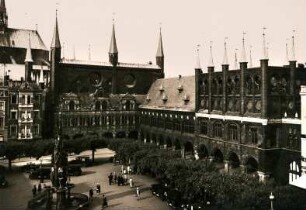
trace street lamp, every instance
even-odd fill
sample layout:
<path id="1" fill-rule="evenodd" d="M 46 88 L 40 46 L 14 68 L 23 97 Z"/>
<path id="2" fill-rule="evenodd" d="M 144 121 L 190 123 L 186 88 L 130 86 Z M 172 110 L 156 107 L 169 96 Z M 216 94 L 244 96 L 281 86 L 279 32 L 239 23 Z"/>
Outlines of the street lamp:
<path id="1" fill-rule="evenodd" d="M 272 193 L 272 191 L 269 197 L 269 198 L 271 202 L 271 210 L 274 210 L 273 205 L 273 201 L 275 197 L 274 196 Z"/>

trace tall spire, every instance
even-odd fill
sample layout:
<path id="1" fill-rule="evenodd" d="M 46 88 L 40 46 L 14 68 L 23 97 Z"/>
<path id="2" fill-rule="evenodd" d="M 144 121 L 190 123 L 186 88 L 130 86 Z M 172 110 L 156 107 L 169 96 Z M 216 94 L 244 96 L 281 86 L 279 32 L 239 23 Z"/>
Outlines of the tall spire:
<path id="1" fill-rule="evenodd" d="M 6 8 L 5 1 L 6 0 L 1 0 L 1 4 L 0 7 L 5 8 Z"/>
<path id="2" fill-rule="evenodd" d="M 238 64 L 237 53 L 238 49 L 235 49 L 234 58 L 234 69 L 238 69 Z"/>
<path id="3" fill-rule="evenodd" d="M 246 57 L 245 42 L 245 34 L 247 33 L 243 32 L 242 47 L 241 54 L 241 58 L 240 62 L 242 62 L 246 63 L 247 61 Z"/>
<path id="4" fill-rule="evenodd" d="M 291 55 L 291 60 L 289 61 L 296 61 L 295 54 L 295 30 L 293 30 L 292 41 L 291 52 L 292 50 Z"/>
<path id="5" fill-rule="evenodd" d="M 91 61 L 91 45 L 89 43 L 88 50 L 88 60 Z"/>
<path id="6" fill-rule="evenodd" d="M 158 65 L 163 71 L 164 69 L 164 59 L 163 44 L 162 38 L 161 25 L 160 27 L 159 36 L 158 47 L 156 55 L 156 65 Z"/>
<path id="7" fill-rule="evenodd" d="M 266 44 L 265 36 L 266 34 L 265 33 L 266 27 L 263 27 L 263 35 L 262 33 L 263 39 L 263 58 L 261 59 L 268 59 L 267 53 L 266 49 L 267 51 Z"/>
<path id="8" fill-rule="evenodd" d="M 197 45 L 196 54 L 196 64 L 195 69 L 201 69 L 200 58 L 199 53 L 199 49 L 200 45 Z"/>
<path id="9" fill-rule="evenodd" d="M 250 44 L 250 52 L 249 50 L 250 54 L 250 59 L 249 63 L 250 67 L 253 67 L 252 54 L 252 47 Z"/>
<path id="10" fill-rule="evenodd" d="M 51 48 L 61 48 L 60 40 L 59 37 L 58 22 L 57 13 L 57 9 L 56 11 L 56 20 L 55 24 L 54 33 L 51 45 Z"/>
<path id="11" fill-rule="evenodd" d="M 24 62 L 33 62 L 31 50 L 31 46 L 30 33 L 29 34 L 28 47 L 27 48 L 25 60 Z"/>
<path id="12" fill-rule="evenodd" d="M 162 36 L 161 27 L 160 28 L 160 33 L 159 38 L 158 47 L 156 55 L 156 57 L 164 57 L 163 48 Z"/>
<path id="13" fill-rule="evenodd" d="M 117 54 L 118 52 L 116 40 L 115 33 L 115 27 L 113 22 L 112 29 L 112 33 L 110 45 L 109 52 L 109 54 Z"/>
<path id="14" fill-rule="evenodd" d="M 289 58 L 288 45 L 288 39 L 286 39 L 286 62 L 289 62 Z"/>
<path id="15" fill-rule="evenodd" d="M 222 65 L 228 65 L 229 64 L 228 59 L 227 48 L 227 44 L 226 39 L 227 41 L 228 37 L 225 37 L 224 42 L 224 54 L 223 61 Z"/>
<path id="16" fill-rule="evenodd" d="M 214 42 L 210 41 L 210 57 L 208 67 L 214 67 L 213 57 L 212 50 L 212 43 Z"/>

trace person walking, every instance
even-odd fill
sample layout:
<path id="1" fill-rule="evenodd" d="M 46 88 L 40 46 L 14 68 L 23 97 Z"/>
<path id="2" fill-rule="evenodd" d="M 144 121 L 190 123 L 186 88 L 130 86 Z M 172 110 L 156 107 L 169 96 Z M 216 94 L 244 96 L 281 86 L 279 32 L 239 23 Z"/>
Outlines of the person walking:
<path id="1" fill-rule="evenodd" d="M 93 191 L 92 187 L 89 191 L 89 195 L 90 201 L 93 201 Z"/>
<path id="2" fill-rule="evenodd" d="M 38 189 L 37 190 L 39 194 L 42 190 L 41 183 L 38 184 Z"/>
<path id="3" fill-rule="evenodd" d="M 37 190 L 36 185 L 34 185 L 32 189 L 33 198 L 36 194 L 37 192 Z"/>
<path id="4" fill-rule="evenodd" d="M 140 198 L 140 190 L 138 186 L 136 189 L 136 195 L 138 201 Z"/>
<path id="5" fill-rule="evenodd" d="M 108 202 L 106 197 L 103 193 L 102 202 L 102 209 L 106 209 L 104 208 L 108 207 Z"/>
<path id="6" fill-rule="evenodd" d="M 111 185 L 113 180 L 113 174 L 111 172 L 110 175 L 108 177 L 109 181 L 109 185 Z"/>
<path id="7" fill-rule="evenodd" d="M 101 190 L 101 188 L 100 183 L 97 183 L 96 186 L 96 193 L 99 194 L 100 194 Z"/>
<path id="8" fill-rule="evenodd" d="M 133 188 L 133 179 L 131 177 L 129 180 L 130 188 Z"/>

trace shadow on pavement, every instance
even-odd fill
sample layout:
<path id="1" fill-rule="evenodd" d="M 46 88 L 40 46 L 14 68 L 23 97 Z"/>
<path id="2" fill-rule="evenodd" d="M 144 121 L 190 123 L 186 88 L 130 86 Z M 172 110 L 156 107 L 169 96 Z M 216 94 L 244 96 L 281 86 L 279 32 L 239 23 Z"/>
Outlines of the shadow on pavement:
<path id="1" fill-rule="evenodd" d="M 120 193 L 115 194 L 108 196 L 108 200 L 116 199 L 124 197 L 130 195 L 135 195 L 135 190 L 134 189 Z M 140 190 L 141 192 L 142 193 L 149 190 L 151 188 L 147 187 L 145 188 L 143 188 Z"/>
<path id="2" fill-rule="evenodd" d="M 96 171 L 83 171 L 82 174 L 82 176 L 96 173 Z"/>

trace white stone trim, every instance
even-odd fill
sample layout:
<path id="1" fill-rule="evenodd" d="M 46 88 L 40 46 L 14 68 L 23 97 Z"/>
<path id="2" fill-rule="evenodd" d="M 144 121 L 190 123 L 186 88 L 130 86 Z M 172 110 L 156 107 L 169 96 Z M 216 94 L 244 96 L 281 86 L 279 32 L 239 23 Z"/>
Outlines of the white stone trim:
<path id="1" fill-rule="evenodd" d="M 263 125 L 271 124 L 275 123 L 290 124 L 297 124 L 297 125 L 301 124 L 301 120 L 296 118 L 290 118 L 272 119 L 267 119 L 251 117 L 245 117 L 229 115 L 208 114 L 206 114 L 208 113 L 197 113 L 195 114 L 196 118 L 202 117 L 211 119 L 219 119 L 224 121 L 227 120 L 232 120 L 236 121 L 245 122 L 260 123 Z"/>

